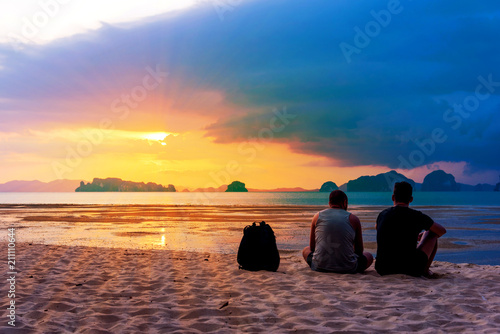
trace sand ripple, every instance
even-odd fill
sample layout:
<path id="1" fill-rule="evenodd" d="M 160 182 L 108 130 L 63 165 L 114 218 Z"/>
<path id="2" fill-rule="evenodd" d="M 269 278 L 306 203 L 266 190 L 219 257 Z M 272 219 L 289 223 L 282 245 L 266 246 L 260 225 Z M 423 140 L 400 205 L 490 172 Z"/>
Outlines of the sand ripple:
<path id="1" fill-rule="evenodd" d="M 500 267 L 439 262 L 432 268 L 442 276 L 433 280 L 397 275 L 381 277 L 372 269 L 365 274 L 347 275 L 317 273 L 308 269 L 298 253 L 285 254 L 278 273 L 238 271 L 234 255 L 156 250 L 128 250 L 117 248 L 99 248 L 18 244 L 18 266 L 17 325 L 14 330 L 1 323 L 1 333 L 40 333 L 219 333 L 252 332 L 280 333 L 382 332 L 390 331 L 431 333 L 440 332 L 459 332 L 494 333 L 500 326 Z M 0 287 L 0 294 L 6 296 L 6 284 Z"/>

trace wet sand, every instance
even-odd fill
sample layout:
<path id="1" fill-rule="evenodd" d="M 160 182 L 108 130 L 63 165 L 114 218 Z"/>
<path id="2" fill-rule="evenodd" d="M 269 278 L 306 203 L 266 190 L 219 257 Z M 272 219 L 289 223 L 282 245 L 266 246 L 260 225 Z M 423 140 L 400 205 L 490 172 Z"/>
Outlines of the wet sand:
<path id="1" fill-rule="evenodd" d="M 231 254 L 236 252 L 244 227 L 254 221 L 264 220 L 272 226 L 276 234 L 279 250 L 300 250 L 308 244 L 311 217 L 325 206 L 183 206 L 161 205 L 0 205 L 0 217 L 2 224 L 15 226 L 22 241 L 41 244 L 107 247 L 121 247 L 143 249 L 156 249 L 194 251 Z M 471 208 L 443 206 L 415 207 L 426 213 L 447 228 L 448 232 L 440 241 L 440 250 L 436 259 L 461 263 L 468 262 L 479 264 L 500 264 L 500 207 L 475 207 Z M 378 213 L 386 207 L 380 206 L 355 206 L 348 209 L 361 219 L 365 248 L 372 253 L 376 252 L 376 238 L 375 223 Z"/>
<path id="2" fill-rule="evenodd" d="M 324 207 L 310 206 L 221 206 L 93 205 L 0 205 L 2 228 L 12 227 L 16 228 L 16 328 L 8 326 L 6 317 L 0 325 L 1 333 L 136 333 L 224 333 L 247 332 L 261 333 L 374 332 L 458 332 L 495 333 L 500 326 L 500 266 L 492 266 L 435 262 L 431 269 L 439 274 L 437 279 L 414 278 L 402 275 L 380 276 L 371 267 L 365 274 L 347 275 L 312 272 L 301 258 L 300 249 L 307 243 L 311 217 Z M 483 208 L 468 210 L 462 208 L 420 207 L 427 213 L 446 226 L 452 237 L 442 240 L 440 252 L 479 252 L 483 249 L 498 249 L 498 208 Z M 282 261 L 278 272 L 249 272 L 238 269 L 235 255 L 244 227 L 251 222 L 266 220 L 276 232 Z M 382 207 L 351 207 L 362 221 L 366 249 L 375 252 L 375 220 Z M 0 292 L 7 306 L 8 284 L 1 284 Z M 7 250 L 6 231 L 2 236 L 0 247 Z M 477 239 L 467 238 L 474 234 Z"/>

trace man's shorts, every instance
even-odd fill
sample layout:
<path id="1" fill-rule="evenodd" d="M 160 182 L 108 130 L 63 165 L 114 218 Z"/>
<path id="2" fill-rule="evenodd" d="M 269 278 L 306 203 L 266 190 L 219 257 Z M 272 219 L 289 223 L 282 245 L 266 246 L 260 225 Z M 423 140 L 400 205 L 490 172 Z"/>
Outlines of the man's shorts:
<path id="1" fill-rule="evenodd" d="M 361 273 L 362 273 L 367 269 L 367 265 L 368 259 L 363 255 L 359 256 L 358 255 L 357 268 L 356 272 Z"/>
<path id="2" fill-rule="evenodd" d="M 424 275 L 427 267 L 428 262 L 428 258 L 426 254 L 422 250 L 416 249 L 413 254 L 405 258 L 404 257 L 392 262 L 388 266 L 384 261 L 384 266 L 382 266 L 382 262 L 377 262 L 376 268 L 377 272 L 381 275 L 402 274 L 418 277 Z"/>
<path id="3" fill-rule="evenodd" d="M 357 264 L 356 273 L 363 273 L 366 268 L 368 259 L 363 255 L 362 256 L 358 256 L 357 260 Z M 312 269 L 317 271 L 326 272 L 328 271 L 323 270 L 313 269 L 312 266 L 313 252 L 310 252 L 308 256 L 306 261 L 311 268 Z"/>
<path id="4" fill-rule="evenodd" d="M 424 275 L 425 273 L 428 262 L 428 257 L 426 253 L 419 249 L 416 249 L 416 250 L 413 256 L 408 259 L 406 271 L 405 273 L 408 275 L 414 276 L 418 277 Z"/>
<path id="5" fill-rule="evenodd" d="M 313 256 L 313 252 L 310 252 L 306 260 L 307 264 L 312 268 L 312 262 Z"/>

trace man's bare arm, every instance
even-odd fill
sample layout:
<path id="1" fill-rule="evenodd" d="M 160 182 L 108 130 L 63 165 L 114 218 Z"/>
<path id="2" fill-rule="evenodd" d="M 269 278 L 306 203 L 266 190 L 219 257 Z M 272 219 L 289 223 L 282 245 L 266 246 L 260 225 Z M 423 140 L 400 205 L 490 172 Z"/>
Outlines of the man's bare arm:
<path id="1" fill-rule="evenodd" d="M 431 226 L 429 230 L 434 233 L 439 237 L 440 237 L 446 233 L 447 232 L 445 228 L 441 225 L 435 222 L 431 225 Z"/>
<path id="2" fill-rule="evenodd" d="M 316 225 L 319 215 L 319 213 L 316 213 L 312 220 L 310 236 L 310 248 L 311 252 L 314 252 L 315 248 L 315 229 Z"/>
<path id="3" fill-rule="evenodd" d="M 355 232 L 354 248 L 354 252 L 358 255 L 363 255 L 364 248 L 363 243 L 362 234 L 362 230 L 360 221 L 358 217 L 352 214 L 349 216 L 349 220 Z"/>

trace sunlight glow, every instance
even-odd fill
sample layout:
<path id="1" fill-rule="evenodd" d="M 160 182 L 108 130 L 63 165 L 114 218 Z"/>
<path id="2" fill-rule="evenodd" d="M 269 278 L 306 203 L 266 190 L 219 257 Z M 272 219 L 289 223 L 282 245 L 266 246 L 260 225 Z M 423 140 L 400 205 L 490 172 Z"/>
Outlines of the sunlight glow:
<path id="1" fill-rule="evenodd" d="M 172 134 L 163 132 L 158 132 L 156 133 L 151 133 L 143 135 L 144 140 L 145 139 L 152 140 L 156 140 L 161 141 L 163 140 L 168 136 Z"/>
<path id="2" fill-rule="evenodd" d="M 29 129 L 28 133 L 37 137 L 39 140 L 44 139 L 59 139 L 64 138 L 76 142 L 93 135 L 98 136 L 102 135 L 101 129 L 96 128 L 80 128 L 76 129 L 61 129 L 45 131 Z M 114 130 L 108 130 L 106 133 L 106 139 L 136 139 L 152 141 L 162 141 L 170 136 L 175 137 L 179 136 L 179 133 L 169 132 L 144 132 L 136 131 Z M 6 138 L 12 137 L 14 134 L 0 133 L 0 140 L 5 137 Z"/>

